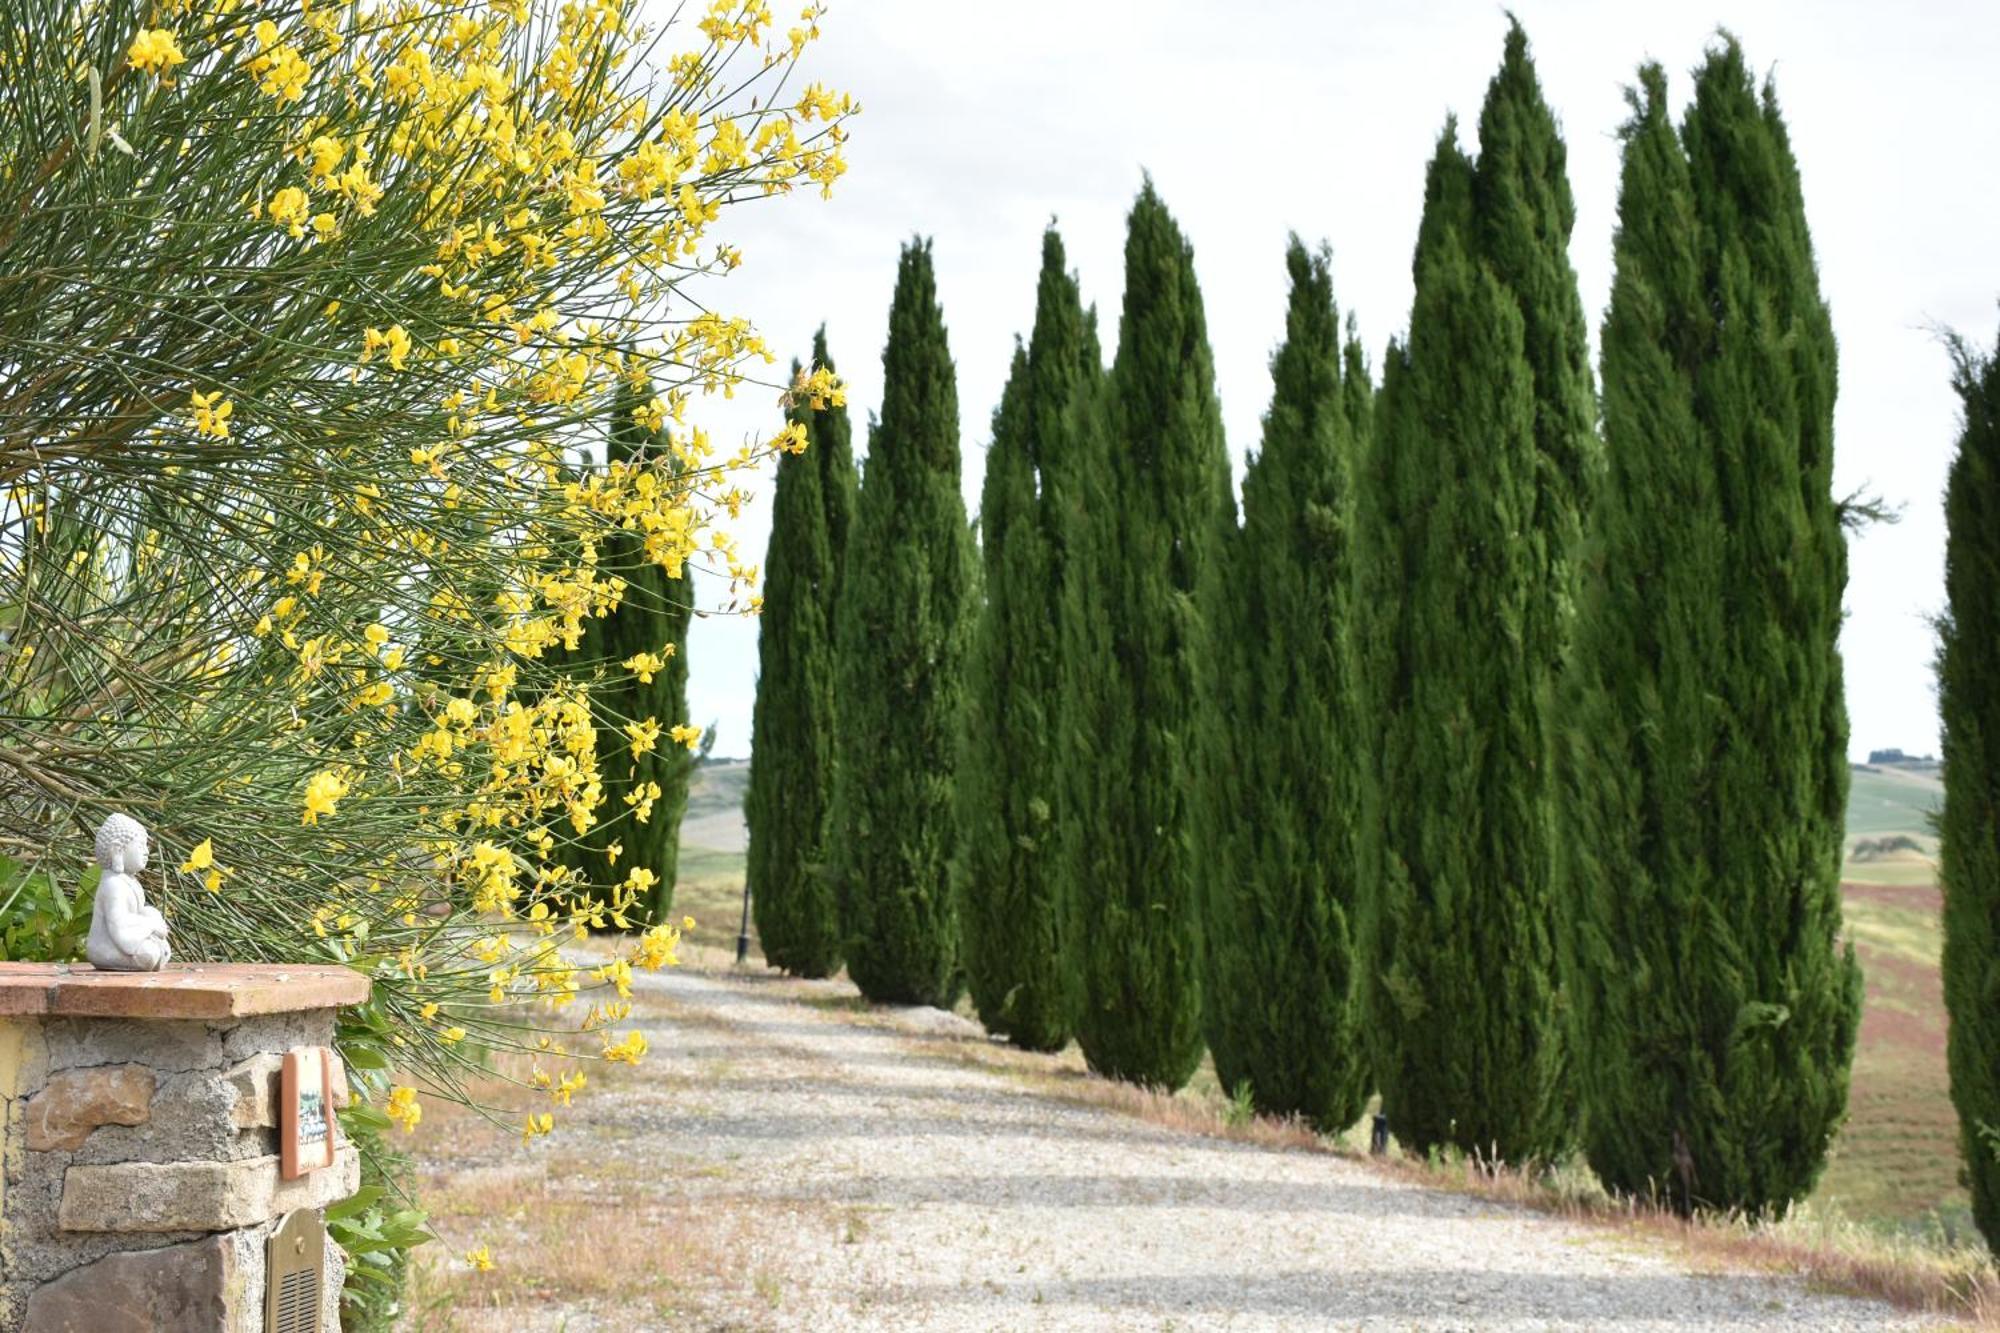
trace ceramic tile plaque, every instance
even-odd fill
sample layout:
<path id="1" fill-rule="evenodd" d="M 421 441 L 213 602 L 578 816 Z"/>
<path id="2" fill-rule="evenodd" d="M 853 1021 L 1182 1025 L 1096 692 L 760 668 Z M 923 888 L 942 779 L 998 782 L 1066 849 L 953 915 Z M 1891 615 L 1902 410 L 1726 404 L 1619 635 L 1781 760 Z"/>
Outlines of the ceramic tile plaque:
<path id="1" fill-rule="evenodd" d="M 281 1074 L 279 1127 L 281 1143 L 281 1174 L 284 1179 L 293 1179 L 334 1163 L 337 1133 L 333 1112 L 333 1053 L 325 1047 L 299 1047 L 285 1053 Z"/>

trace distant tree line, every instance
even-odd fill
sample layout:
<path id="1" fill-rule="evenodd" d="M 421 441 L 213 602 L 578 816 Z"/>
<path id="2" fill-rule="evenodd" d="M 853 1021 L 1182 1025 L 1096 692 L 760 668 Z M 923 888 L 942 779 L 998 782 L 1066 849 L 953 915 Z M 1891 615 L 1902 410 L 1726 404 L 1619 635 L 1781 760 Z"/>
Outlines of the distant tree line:
<path id="1" fill-rule="evenodd" d="M 1832 495 L 1835 345 L 1777 96 L 1726 35 L 1709 50 L 1677 122 L 1659 66 L 1640 69 L 1623 129 L 1614 280 L 1594 369 L 1568 246 L 1574 218 L 1563 140 L 1516 24 L 1479 116 L 1476 156 L 1448 119 L 1427 173 L 1409 323 L 1375 372 L 1335 305 L 1329 255 L 1293 240 L 1285 256 L 1292 289 L 1261 440 L 1234 494 L 1192 250 L 1149 181 L 1128 216 L 1123 306 L 1109 366 L 1054 227 L 1044 236 L 1033 332 L 1016 350 L 992 428 L 976 532 L 962 511 L 955 376 L 926 242 L 903 250 L 884 357 L 884 403 L 857 487 L 843 411 L 812 415 L 809 448 L 779 464 L 749 805 L 751 886 L 769 961 L 804 976 L 847 971 L 871 999 L 950 1006 L 966 986 L 985 1026 L 1030 1050 L 1078 1044 L 1096 1071 L 1158 1089 L 1182 1087 L 1208 1051 L 1222 1084 L 1264 1111 L 1344 1130 L 1376 1095 L 1401 1144 L 1533 1164 L 1580 1150 L 1609 1189 L 1676 1208 L 1780 1213 L 1814 1187 L 1846 1107 L 1862 984 L 1839 910 L 1848 733 L 1838 642 L 1851 506 Z M 1948 777 L 1943 832 L 1953 1075 L 1980 1224 L 2000 1227 L 2000 669 L 2000 444 L 2000 369 L 1961 347 L 1965 432 L 1947 503 L 1953 529 L 1940 669 Z"/>

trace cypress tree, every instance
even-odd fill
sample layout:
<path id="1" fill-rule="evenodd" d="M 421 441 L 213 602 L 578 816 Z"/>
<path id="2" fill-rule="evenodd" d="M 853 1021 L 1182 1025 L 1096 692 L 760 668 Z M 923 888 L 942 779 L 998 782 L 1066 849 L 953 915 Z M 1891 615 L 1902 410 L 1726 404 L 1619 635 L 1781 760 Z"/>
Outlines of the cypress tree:
<path id="1" fill-rule="evenodd" d="M 968 984 L 983 1023 L 1026 1049 L 1058 1050 L 1069 1040 L 1078 999 L 1073 893 L 1062 833 L 1066 813 L 1061 748 L 1062 679 L 1058 622 L 1048 611 L 1063 578 L 1065 470 L 1072 468 L 1083 397 L 1095 391 L 1097 352 L 1075 278 L 1065 271 L 1062 241 L 1052 227 L 1045 233 L 1035 326 L 1029 347 L 1017 350 L 993 428 L 980 509 L 985 598 L 974 636 L 967 706 L 967 738 L 959 781 L 963 838 L 961 903 Z"/>
<path id="2" fill-rule="evenodd" d="M 1574 215 L 1561 136 L 1539 88 L 1523 31 L 1513 23 L 1480 117 L 1481 157 L 1466 157 L 1449 122 L 1430 170 L 1414 270 L 1417 285 L 1407 344 L 1390 349 L 1369 476 L 1371 541 L 1362 590 L 1371 623 L 1364 636 L 1372 702 L 1382 715 L 1379 891 L 1372 921 L 1377 1074 L 1394 1133 L 1418 1152 L 1444 1143 L 1517 1162 L 1560 1154 L 1573 1135 L 1564 968 L 1572 911 L 1558 860 L 1558 791 L 1552 776 L 1554 704 L 1572 634 L 1578 536 L 1600 460 L 1581 306 L 1566 250 Z"/>
<path id="3" fill-rule="evenodd" d="M 1157 1088 L 1184 1085 L 1201 1057 L 1201 919 L 1207 876 L 1218 872 L 1214 773 L 1221 749 L 1210 614 L 1220 597 L 1220 564 L 1234 519 L 1228 464 L 1192 251 L 1148 181 L 1130 214 L 1120 338 L 1104 404 L 1108 451 L 1096 475 L 1079 478 L 1095 492 L 1085 501 L 1088 574 L 1072 586 L 1083 597 L 1093 597 L 1100 628 L 1090 628 L 1091 608 L 1070 607 L 1078 648 L 1070 728 L 1093 747 L 1075 816 L 1086 990 L 1076 1035 L 1093 1070 Z"/>
<path id="4" fill-rule="evenodd" d="M 677 876 L 679 831 L 695 758 L 666 734 L 686 717 L 687 637 L 694 593 L 685 567 L 671 572 L 647 556 L 641 532 L 615 532 L 599 546 L 599 570 L 625 581 L 623 600 L 609 615 L 587 619 L 579 646 L 571 655 L 578 677 L 588 678 L 604 793 L 599 822 L 562 849 L 559 858 L 593 884 L 616 883 L 636 869 L 649 873 L 654 880 L 633 905 L 647 920 L 664 921 L 670 913 Z M 606 462 L 639 465 L 671 457 L 661 431 L 644 426 L 634 414 L 651 396 L 649 386 L 627 381 L 615 396 L 606 442 Z M 658 670 L 641 674 L 622 665 L 642 653 L 660 660 Z M 633 737 L 634 727 L 650 734 L 650 741 Z"/>
<path id="5" fill-rule="evenodd" d="M 1363 864 L 1357 851 L 1370 808 L 1372 752 L 1364 743 L 1350 616 L 1349 546 L 1355 416 L 1367 401 L 1368 385 L 1343 383 L 1343 353 L 1326 252 L 1313 255 L 1293 236 L 1286 257 L 1292 285 L 1285 340 L 1271 361 L 1274 391 L 1259 452 L 1250 460 L 1243 488 L 1243 527 L 1233 542 L 1227 699 L 1233 762 L 1230 872 L 1211 883 L 1206 1033 L 1224 1088 L 1247 1086 L 1259 1111 L 1302 1116 L 1333 1133 L 1358 1119 L 1370 1090 L 1360 1024 L 1355 928 Z"/>
<path id="6" fill-rule="evenodd" d="M 2000 816 L 2000 575 L 2000 538 L 1991 522 L 2000 498 L 2000 357 L 1982 357 L 1956 343 L 1956 385 L 1963 407 L 1963 426 L 1946 493 L 1947 540 L 1946 561 L 1947 610 L 1941 620 L 1938 671 L 1946 785 L 1940 832 L 1940 866 L 1944 897 L 1943 977 L 1950 1020 L 1948 1047 L 1952 1095 L 1961 1124 L 1961 1148 L 1976 1221 L 1991 1247 L 2000 1250 Z"/>
<path id="7" fill-rule="evenodd" d="M 842 959 L 837 893 L 824 844 L 833 785 L 838 712 L 835 690 L 835 628 L 847 538 L 857 499 L 849 420 L 843 403 L 814 410 L 802 399 L 787 410 L 808 436 L 804 453 L 782 455 L 778 461 L 759 638 L 759 677 L 753 719 L 753 761 L 744 805 L 748 831 L 747 871 L 760 944 L 769 963 L 801 977 L 827 977 L 839 969 Z M 832 370 L 823 326 L 814 336 L 813 365 Z"/>
<path id="8" fill-rule="evenodd" d="M 1534 397 L 1518 303 L 1467 249 L 1469 208 L 1471 167 L 1448 130 L 1431 167 L 1408 346 L 1392 346 L 1384 371 L 1386 533 L 1401 571 L 1383 594 L 1401 609 L 1390 629 L 1390 703 L 1382 743 L 1383 876 L 1379 914 L 1378 1076 L 1393 1132 L 1417 1153 L 1448 1144 L 1514 1161 L 1547 1155 L 1560 1141 L 1560 1031 L 1555 1014 L 1554 890 L 1542 831 L 1549 809 L 1537 775 L 1545 760 L 1540 699 L 1545 682 L 1525 634 L 1535 598 L 1547 595 L 1539 552 L 1527 537 L 1535 501 Z"/>
<path id="9" fill-rule="evenodd" d="M 840 858 L 840 899 L 848 974 L 873 1001 L 951 1006 L 962 983 L 952 867 L 956 852 L 954 769 L 963 726 L 964 670 L 976 563 L 960 490 L 959 428 L 955 379 L 927 241 L 915 241 L 902 250 L 884 357 L 884 396 L 880 419 L 873 427 L 838 605 L 838 695 L 840 706 L 832 845 Z"/>
<path id="10" fill-rule="evenodd" d="M 1578 655 L 1583 688 L 1575 740 L 1579 865 L 1589 882 L 1579 967 L 1589 1161 L 1609 1188 L 1693 1208 L 1781 1212 L 1813 1187 L 1844 1109 L 1860 1004 L 1859 970 L 1840 937 L 1839 877 L 1847 787 L 1847 729 L 1837 640 L 1846 567 L 1840 509 L 1831 494 L 1835 350 L 1828 310 L 1820 298 L 1797 172 L 1770 84 L 1760 100 L 1740 51 L 1732 39 L 1709 52 L 1679 138 L 1668 120 L 1664 74 L 1645 66 L 1625 136 L 1614 288 L 1602 338 L 1608 477 L 1592 526 L 1594 575 Z"/>

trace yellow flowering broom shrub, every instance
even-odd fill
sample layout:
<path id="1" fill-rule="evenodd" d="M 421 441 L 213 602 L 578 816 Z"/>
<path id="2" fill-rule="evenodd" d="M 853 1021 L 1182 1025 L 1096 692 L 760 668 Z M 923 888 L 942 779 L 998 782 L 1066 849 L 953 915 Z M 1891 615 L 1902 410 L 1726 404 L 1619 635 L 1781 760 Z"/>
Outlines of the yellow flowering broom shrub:
<path id="1" fill-rule="evenodd" d="M 409 1076 L 366 1080 L 377 1115 L 413 1125 L 426 1096 L 459 1096 L 481 1050 L 535 1051 L 529 1082 L 547 1101 L 520 1128 L 534 1138 L 583 1083 L 579 1059 L 637 1060 L 645 1041 L 621 1029 L 632 970 L 673 962 L 677 930 L 596 902 L 551 853 L 598 821 L 649 818 L 646 808 L 603 809 L 601 773 L 629 759 L 630 736 L 593 726 L 586 690 L 551 663 L 623 595 L 625 579 L 598 551 L 613 529 L 643 534 L 615 545 L 677 572 L 690 562 L 734 603 L 751 577 L 709 517 L 743 501 L 737 473 L 797 434 L 719 448 L 697 425 L 701 398 L 767 374 L 772 359 L 748 322 L 713 310 L 711 282 L 740 262 L 720 223 L 729 203 L 798 191 L 825 195 L 840 175 L 848 98 L 795 77 L 820 21 L 818 5 L 776 19 L 762 0 L 720 0 L 653 31 L 627 1 L 15 0 L 0 43 L 0 552 L 0 942 L 11 956 L 69 955 L 87 913 L 89 832 L 108 810 L 125 809 L 152 828 L 156 860 L 147 875 L 186 958 L 340 962 L 371 974 L 376 998 L 342 1029 L 350 1064 Z M 624 381 L 658 386 L 636 412 L 669 442 L 660 458 L 591 469 L 575 464 Z M 602 926 L 634 928 L 622 956 L 586 967 L 562 947 Z M 686 719 L 630 719 L 642 737 Z"/>

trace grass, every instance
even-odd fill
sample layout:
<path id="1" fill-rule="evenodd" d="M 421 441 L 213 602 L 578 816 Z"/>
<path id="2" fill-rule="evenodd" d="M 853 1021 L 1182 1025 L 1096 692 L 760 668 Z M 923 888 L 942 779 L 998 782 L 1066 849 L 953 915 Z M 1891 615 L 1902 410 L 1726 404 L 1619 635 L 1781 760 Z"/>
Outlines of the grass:
<path id="1" fill-rule="evenodd" d="M 1943 787 L 1934 773 L 1893 768 L 1856 767 L 1852 769 L 1845 834 L 1849 839 L 1904 834 L 1916 837 L 1927 847 L 1935 847 L 1929 816 L 1941 803 Z"/>
<path id="2" fill-rule="evenodd" d="M 1959 1183 L 1957 1128 L 1945 1060 L 1946 1021 L 1939 968 L 1941 937 L 1931 818 L 1943 794 L 1934 771 L 1858 767 L 1852 774 L 1847 831 L 1850 851 L 1858 841 L 1907 838 L 1916 848 L 1849 860 L 1843 868 L 1843 912 L 1865 979 L 1863 1018 L 1852 1075 L 1847 1122 L 1835 1143 L 1826 1174 L 1809 1203 L 1823 1214 L 1851 1220 L 1884 1236 L 1950 1247 L 1977 1241 L 1965 1192 Z"/>
<path id="3" fill-rule="evenodd" d="M 647 1142 L 602 1126 L 584 1136 L 560 1136 L 523 1148 L 518 1130 L 443 1100 L 431 1100 L 412 1140 L 420 1193 L 440 1242 L 414 1252 L 403 1333 L 514 1333 L 532 1313 L 583 1312 L 621 1328 L 743 1327 L 753 1312 L 778 1307 L 787 1277 L 775 1258 L 746 1268 L 745 1255 L 783 1255 L 769 1222 L 729 1203 L 729 1167 L 676 1156 L 671 1139 Z M 656 1106 L 661 1116 L 697 1114 L 703 1080 L 722 1075 L 713 1062 L 694 1072 L 669 1073 L 655 1066 L 592 1065 L 586 1099 Z M 530 1068 L 527 1056 L 503 1055 L 472 1089 L 484 1105 L 541 1107 L 547 1098 L 520 1090 L 498 1072 L 520 1076 Z M 477 1274 L 462 1257 L 467 1249 L 488 1245 L 497 1267 Z M 641 1006 L 638 1021 L 649 1026 L 658 1016 Z"/>

